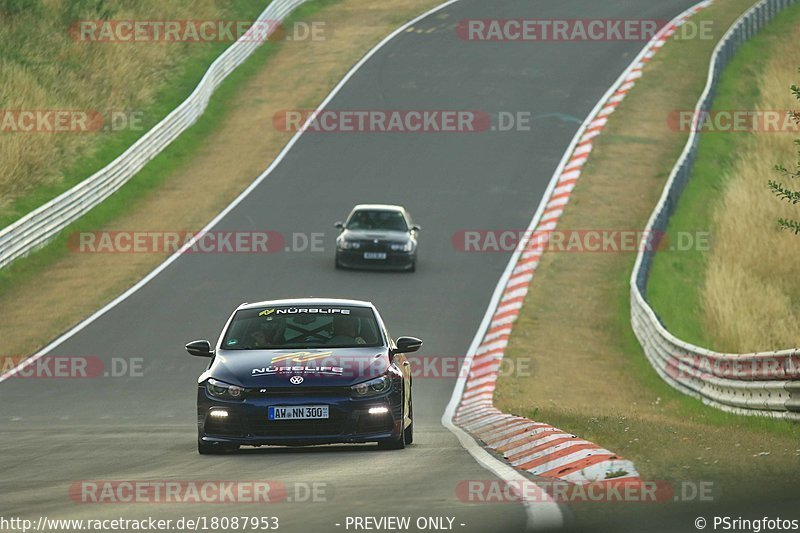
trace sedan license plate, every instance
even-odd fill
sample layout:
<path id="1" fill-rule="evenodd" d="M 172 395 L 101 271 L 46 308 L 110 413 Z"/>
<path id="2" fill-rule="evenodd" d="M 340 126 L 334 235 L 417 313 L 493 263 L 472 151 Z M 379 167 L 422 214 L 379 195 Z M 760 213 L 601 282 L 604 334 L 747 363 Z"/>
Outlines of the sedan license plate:
<path id="1" fill-rule="evenodd" d="M 270 406 L 268 409 L 268 420 L 275 420 L 308 419 L 329 419 L 329 406 L 325 405 L 316 405 L 314 406 L 288 406 L 284 407 L 276 406 Z"/>
<path id="2" fill-rule="evenodd" d="M 364 252 L 363 257 L 367 260 L 381 260 L 386 259 L 387 255 L 385 252 Z"/>

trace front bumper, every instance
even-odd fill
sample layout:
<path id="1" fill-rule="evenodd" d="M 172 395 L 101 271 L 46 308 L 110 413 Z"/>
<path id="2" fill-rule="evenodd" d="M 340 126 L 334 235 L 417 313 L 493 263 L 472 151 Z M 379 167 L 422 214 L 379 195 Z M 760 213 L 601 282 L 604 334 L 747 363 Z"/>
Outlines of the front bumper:
<path id="1" fill-rule="evenodd" d="M 364 259 L 364 250 L 345 250 L 337 249 L 336 254 L 337 263 L 341 266 L 347 268 L 355 268 L 385 270 L 405 270 L 410 269 L 414 266 L 416 259 L 416 252 L 400 252 L 388 250 L 379 250 L 380 253 L 386 253 L 386 259 Z"/>
<path id="2" fill-rule="evenodd" d="M 364 443 L 399 438 L 403 427 L 403 416 L 401 387 L 395 386 L 386 394 L 365 399 L 352 399 L 349 394 L 349 388 L 338 391 L 328 390 L 322 393 L 309 392 L 305 393 L 300 389 L 293 389 L 290 393 L 276 392 L 258 393 L 249 391 L 243 401 L 225 401 L 210 397 L 202 384 L 198 389 L 198 423 L 199 437 L 202 441 L 246 445 L 298 445 L 344 443 Z M 300 405 L 329 405 L 329 419 L 268 421 L 268 406 L 295 406 Z M 389 411 L 383 414 L 369 414 L 370 407 L 387 407 Z M 227 417 L 211 417 L 210 412 L 216 410 L 226 410 Z"/>

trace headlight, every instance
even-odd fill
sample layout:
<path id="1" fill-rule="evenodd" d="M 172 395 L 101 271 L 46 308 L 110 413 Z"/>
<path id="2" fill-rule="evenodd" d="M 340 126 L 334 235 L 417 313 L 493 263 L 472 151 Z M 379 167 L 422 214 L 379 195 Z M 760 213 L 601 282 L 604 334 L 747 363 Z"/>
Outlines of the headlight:
<path id="1" fill-rule="evenodd" d="M 358 242 L 341 239 L 336 242 L 339 248 L 347 250 L 351 249 L 358 250 L 362 245 Z"/>
<path id="2" fill-rule="evenodd" d="M 391 389 L 392 383 L 390 378 L 386 376 L 382 376 L 365 382 L 357 384 L 351 387 L 352 396 L 359 398 L 372 396 L 385 393 Z"/>
<path id="3" fill-rule="evenodd" d="M 412 241 L 408 241 L 404 243 L 394 243 L 390 245 L 392 251 L 412 252 L 413 245 Z"/>
<path id="4" fill-rule="evenodd" d="M 206 383 L 206 390 L 211 396 L 222 399 L 233 400 L 242 400 L 244 390 L 238 386 L 232 385 L 213 379 L 208 379 Z"/>

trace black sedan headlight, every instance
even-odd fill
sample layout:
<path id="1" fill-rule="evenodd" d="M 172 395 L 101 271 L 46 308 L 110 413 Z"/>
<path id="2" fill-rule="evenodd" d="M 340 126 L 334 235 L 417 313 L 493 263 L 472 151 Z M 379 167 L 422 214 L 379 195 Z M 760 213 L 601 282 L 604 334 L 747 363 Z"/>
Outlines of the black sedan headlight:
<path id="1" fill-rule="evenodd" d="M 342 239 L 337 240 L 337 245 L 340 249 L 347 250 L 355 250 L 360 249 L 362 243 L 355 241 L 350 241 Z"/>
<path id="2" fill-rule="evenodd" d="M 392 380 L 387 376 L 382 376 L 351 386 L 351 395 L 356 398 L 361 398 L 379 395 L 388 392 L 392 386 Z"/>
<path id="3" fill-rule="evenodd" d="M 413 249 L 413 242 L 411 241 L 400 243 L 391 243 L 390 247 L 392 251 L 407 252 L 411 252 Z"/>
<path id="4" fill-rule="evenodd" d="M 244 389 L 238 386 L 228 384 L 211 378 L 206 381 L 206 390 L 210 396 L 225 400 L 242 400 L 244 395 Z"/>

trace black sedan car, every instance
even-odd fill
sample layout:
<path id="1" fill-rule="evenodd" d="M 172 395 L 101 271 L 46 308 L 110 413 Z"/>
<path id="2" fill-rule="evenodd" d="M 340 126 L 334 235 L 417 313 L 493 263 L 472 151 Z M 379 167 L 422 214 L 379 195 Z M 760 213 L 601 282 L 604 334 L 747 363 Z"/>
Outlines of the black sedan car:
<path id="1" fill-rule="evenodd" d="M 354 207 L 345 223 L 337 222 L 334 226 L 341 231 L 337 238 L 335 264 L 337 268 L 366 268 L 404 270 L 413 272 L 416 268 L 419 226 L 412 223 L 411 216 L 404 207 L 395 205 L 375 204 L 362 204 Z"/>
<path id="2" fill-rule="evenodd" d="M 199 377 L 197 395 L 198 450 L 202 455 L 236 450 L 242 445 L 297 445 L 376 442 L 383 448 L 401 449 L 413 441 L 413 414 L 410 363 L 403 354 L 418 350 L 423 342 L 412 337 L 391 338 L 377 310 L 371 303 L 352 300 L 306 298 L 241 304 L 231 316 L 214 348 L 205 340 L 189 342 L 185 347 L 191 355 L 211 358 L 208 369 Z"/>

